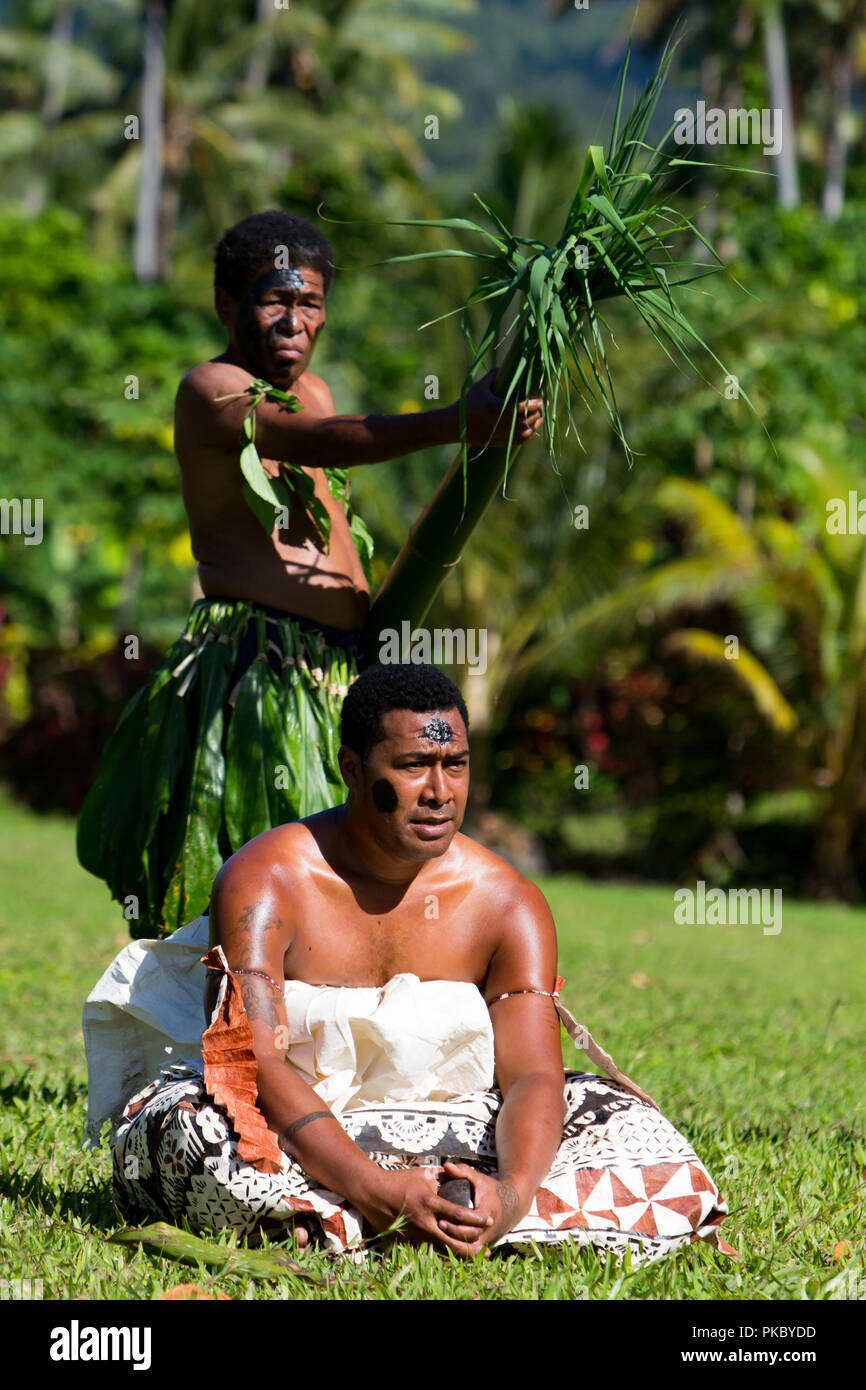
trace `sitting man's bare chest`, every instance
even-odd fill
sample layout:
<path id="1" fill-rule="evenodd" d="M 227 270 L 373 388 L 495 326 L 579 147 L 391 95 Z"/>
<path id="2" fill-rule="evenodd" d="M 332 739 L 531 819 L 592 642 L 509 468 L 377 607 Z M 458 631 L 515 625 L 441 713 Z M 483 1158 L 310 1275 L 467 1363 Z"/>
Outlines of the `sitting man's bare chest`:
<path id="1" fill-rule="evenodd" d="M 402 894 L 377 891 L 374 895 L 357 884 L 334 878 L 317 884 L 313 881 L 285 907 L 293 922 L 292 940 L 284 956 L 285 976 L 314 984 L 350 987 L 381 986 L 396 975 L 410 972 L 423 980 L 450 979 L 483 983 L 491 955 L 489 922 L 480 895 L 472 884 L 454 884 L 434 878 L 411 886 Z"/>

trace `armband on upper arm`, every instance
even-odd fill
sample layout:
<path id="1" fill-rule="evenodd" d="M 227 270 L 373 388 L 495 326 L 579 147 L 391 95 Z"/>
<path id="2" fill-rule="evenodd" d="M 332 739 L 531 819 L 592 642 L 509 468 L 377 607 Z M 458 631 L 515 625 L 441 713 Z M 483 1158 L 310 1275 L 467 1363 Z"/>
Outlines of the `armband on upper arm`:
<path id="1" fill-rule="evenodd" d="M 500 1001 L 516 995 L 529 994 L 534 994 L 557 999 L 561 989 L 565 982 L 565 978 L 557 976 L 555 982 L 553 991 L 545 991 L 533 988 L 525 988 L 505 992 L 488 1002 L 488 1008 Z"/>

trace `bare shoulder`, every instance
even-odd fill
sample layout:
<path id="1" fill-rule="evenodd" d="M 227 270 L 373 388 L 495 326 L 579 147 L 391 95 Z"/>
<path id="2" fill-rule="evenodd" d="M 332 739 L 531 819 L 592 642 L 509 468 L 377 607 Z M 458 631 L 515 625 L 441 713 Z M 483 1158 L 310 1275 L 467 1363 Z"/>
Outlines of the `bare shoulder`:
<path id="1" fill-rule="evenodd" d="M 454 841 L 464 856 L 466 870 L 482 895 L 484 915 L 495 914 L 504 934 L 532 932 L 555 939 L 553 917 L 547 900 L 542 891 L 534 883 L 505 860 L 467 836 L 459 834 Z"/>
<path id="2" fill-rule="evenodd" d="M 298 385 L 305 393 L 314 400 L 318 408 L 327 413 L 334 413 L 334 404 L 330 389 L 323 378 L 307 370 L 299 380 Z"/>
<path id="3" fill-rule="evenodd" d="M 483 991 L 489 1003 L 505 992 L 530 990 L 550 991 L 557 973 L 557 944 L 554 920 L 545 895 L 533 882 L 502 858 L 468 838 L 461 836 L 459 846 L 464 855 L 464 871 L 473 881 L 474 917 L 483 933 L 487 967 Z"/>
<path id="4" fill-rule="evenodd" d="M 238 395 L 245 392 L 253 378 L 250 373 L 237 365 L 213 359 L 198 365 L 185 374 L 179 384 L 175 401 L 175 446 L 181 461 L 198 455 L 203 450 L 237 452 L 241 423 L 250 403 Z M 221 397 L 239 397 L 221 401 Z"/>
<path id="5" fill-rule="evenodd" d="M 209 911 L 212 942 L 221 944 L 233 964 L 247 963 L 255 955 L 259 967 L 266 957 L 276 971 L 280 966 L 285 952 L 290 946 L 298 929 L 299 885 L 308 868 L 310 853 L 316 847 L 309 832 L 299 823 L 290 823 L 264 832 L 244 845 L 225 862 L 214 881 Z"/>
<path id="6" fill-rule="evenodd" d="M 283 898 L 300 876 L 307 871 L 311 858 L 318 853 L 315 841 L 303 822 L 292 822 L 269 829 L 250 840 L 226 860 L 214 883 L 214 892 L 233 895 L 239 891 L 259 892 L 262 897 L 275 894 Z"/>
<path id="7" fill-rule="evenodd" d="M 187 405 L 204 404 L 212 406 L 218 396 L 238 391 L 244 391 L 253 378 L 247 370 L 234 364 L 214 359 L 202 363 L 192 368 L 182 377 L 177 390 L 177 403 Z"/>

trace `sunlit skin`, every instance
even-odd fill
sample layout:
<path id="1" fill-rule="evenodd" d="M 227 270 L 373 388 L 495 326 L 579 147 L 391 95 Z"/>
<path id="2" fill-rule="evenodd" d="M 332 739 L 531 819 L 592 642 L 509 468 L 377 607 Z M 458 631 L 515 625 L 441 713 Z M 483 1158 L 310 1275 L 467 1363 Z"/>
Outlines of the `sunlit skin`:
<path id="1" fill-rule="evenodd" d="M 221 943 L 230 967 L 321 985 L 380 988 L 397 974 L 474 983 L 488 1003 L 510 989 L 552 990 L 556 972 L 556 936 L 550 912 L 542 893 L 513 868 L 460 832 L 470 787 L 467 731 L 457 708 L 420 712 L 392 710 L 382 718 L 383 738 L 363 757 L 344 746 L 338 756 L 349 794 L 345 805 L 260 834 L 229 859 L 215 881 L 210 912 L 212 940 Z M 499 1180 L 482 1176 L 465 1164 L 446 1164 L 444 1175 L 469 1179 L 475 1208 L 467 1211 L 438 1196 L 439 1170 L 422 1167 L 390 1172 L 380 1169 L 353 1143 L 274 1043 L 286 1021 L 282 994 L 258 975 L 238 975 L 257 1054 L 259 1107 L 283 1146 L 317 1182 L 348 1199 L 375 1230 L 383 1230 L 403 1211 L 408 1221 L 406 1238 L 470 1256 L 484 1252 L 526 1213 L 560 1142 L 563 1117 L 563 1072 L 558 1019 L 551 998 L 526 993 L 491 1005 L 497 1083 L 505 1097 L 496 1128 Z M 449 724 L 450 739 L 424 735 L 431 718 Z M 392 787 L 393 810 L 382 810 L 382 784 Z"/>
<path id="2" fill-rule="evenodd" d="M 443 717 L 455 734 L 447 741 L 425 737 L 425 728 L 430 718 L 407 711 L 390 711 L 383 722 L 389 736 L 371 750 L 366 761 L 345 747 L 340 750 L 340 769 L 350 793 L 346 808 L 345 835 L 360 863 L 378 867 L 379 876 L 385 880 L 416 877 L 415 865 L 446 854 L 464 818 L 468 793 L 469 749 L 464 723 L 456 709 Z M 382 802 L 394 803 L 390 811 L 383 809 Z M 391 795 L 382 795 L 387 787 Z"/>
<path id="3" fill-rule="evenodd" d="M 236 301 L 224 290 L 215 290 L 215 305 L 220 320 L 229 333 L 229 347 L 219 360 L 237 365 L 287 391 L 306 373 L 318 336 L 326 322 L 324 282 L 321 273 L 308 267 L 284 270 L 265 265 L 240 300 Z"/>
<path id="4" fill-rule="evenodd" d="M 175 405 L 175 444 L 199 581 L 205 596 L 244 599 L 306 617 L 345 631 L 362 627 L 369 608 L 369 589 L 341 504 L 331 496 L 323 468 L 347 468 L 398 459 L 418 450 L 460 440 L 458 403 L 417 412 L 338 415 L 327 383 L 310 370 L 310 362 L 327 319 L 322 271 L 300 264 L 277 270 L 272 260 L 256 268 L 250 285 L 236 298 L 223 289 L 215 290 L 215 308 L 228 340 L 225 352 L 187 372 L 180 384 Z M 330 515 L 330 542 L 327 550 L 304 509 L 294 506 L 288 526 L 267 535 L 244 501 L 239 460 L 241 427 L 250 402 L 239 398 L 254 378 L 263 378 L 298 398 L 302 408 L 292 413 L 275 402 L 262 401 L 256 411 L 256 444 L 266 472 L 276 478 L 285 462 L 303 468 L 313 478 L 316 493 Z M 513 411 L 498 419 L 501 402 L 491 391 L 492 372 L 473 387 L 467 399 L 467 437 L 475 445 L 507 443 Z M 541 424 L 541 400 L 529 400 L 516 406 L 516 441 L 529 440 Z"/>

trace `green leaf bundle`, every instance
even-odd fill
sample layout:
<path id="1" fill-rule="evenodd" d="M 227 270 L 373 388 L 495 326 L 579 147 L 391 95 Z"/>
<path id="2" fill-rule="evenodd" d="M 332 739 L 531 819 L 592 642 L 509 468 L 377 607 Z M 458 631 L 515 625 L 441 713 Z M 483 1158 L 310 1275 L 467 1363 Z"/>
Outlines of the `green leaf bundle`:
<path id="1" fill-rule="evenodd" d="M 539 393 L 543 399 L 543 434 L 555 463 L 562 418 L 580 442 L 580 431 L 574 408 L 575 394 L 586 408 L 600 400 L 628 458 L 632 460 L 605 345 L 610 331 L 602 306 L 612 299 L 626 299 L 670 359 L 690 362 L 693 349 L 705 352 L 724 372 L 724 368 L 678 304 L 674 291 L 720 269 L 722 261 L 689 217 L 662 199 L 661 186 L 672 173 L 695 162 L 673 155 L 669 132 L 655 146 L 646 143 L 647 132 L 670 68 L 676 45 L 668 44 L 657 71 L 625 122 L 622 118 L 630 45 L 621 73 L 609 148 L 593 144 L 586 154 L 559 239 L 554 245 L 514 234 L 476 194 L 490 224 L 486 226 L 465 218 L 418 220 L 394 224 L 436 227 L 471 233 L 485 240 L 485 250 L 444 249 L 394 257 L 381 264 L 449 256 L 474 257 L 482 273 L 479 285 L 456 310 L 473 355 L 460 395 L 461 451 L 414 527 L 372 607 L 367 626 L 368 648 L 377 642 L 380 630 L 422 620 L 449 567 L 454 565 L 495 493 L 505 487 L 514 452 L 514 419 L 507 447 L 485 447 L 470 460 L 466 439 L 466 395 L 476 376 L 487 369 L 487 359 L 504 341 L 510 344 L 493 386 L 505 407 Z M 707 249 L 708 261 L 676 260 L 670 239 L 685 233 Z M 474 303 L 491 306 L 486 327 L 476 342 L 468 329 L 468 311 Z"/>

